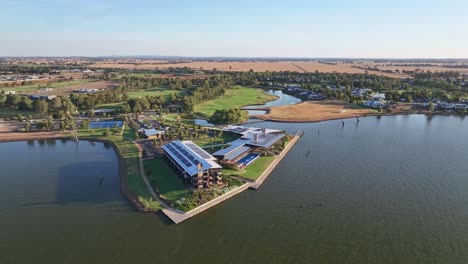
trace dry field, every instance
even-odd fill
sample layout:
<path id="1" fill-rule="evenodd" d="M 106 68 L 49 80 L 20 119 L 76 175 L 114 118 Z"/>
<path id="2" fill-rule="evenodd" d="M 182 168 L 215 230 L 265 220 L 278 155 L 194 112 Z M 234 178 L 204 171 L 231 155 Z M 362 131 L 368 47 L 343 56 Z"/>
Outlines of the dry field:
<path id="1" fill-rule="evenodd" d="M 84 88 L 87 89 L 100 89 L 111 88 L 114 83 L 106 81 L 99 81 L 95 82 L 92 82 L 80 84 L 72 85 L 58 88 L 54 88 L 52 91 L 38 91 L 40 90 L 26 92 L 25 94 L 32 95 L 38 94 L 43 95 L 58 95 L 56 96 L 65 95 L 69 95 L 73 90 L 78 89 Z"/>
<path id="2" fill-rule="evenodd" d="M 350 67 L 354 66 L 365 67 L 372 67 L 370 68 L 376 67 L 381 70 L 390 70 L 394 71 L 398 69 L 400 72 L 404 70 L 407 71 L 414 71 L 417 69 L 424 71 L 439 72 L 454 71 L 466 74 L 468 74 L 468 68 L 452 68 L 442 67 L 445 65 L 454 65 L 466 64 L 466 62 L 464 61 L 450 63 L 428 62 L 401 63 L 397 62 L 385 63 L 381 63 L 369 61 L 357 61 L 353 63 L 346 63 L 342 66 Z M 427 66 L 428 63 L 432 66 Z"/>
<path id="3" fill-rule="evenodd" d="M 0 121 L 0 133 L 5 133 L 12 132 L 16 131 L 22 127 L 22 124 L 17 122 L 6 122 Z"/>
<path id="4" fill-rule="evenodd" d="M 269 113 L 257 117 L 264 120 L 283 122 L 316 122 L 330 120 L 352 118 L 374 114 L 375 111 L 368 109 L 357 108 L 345 103 L 331 101 L 313 102 L 307 101 L 300 104 L 276 107 L 272 107 Z"/>
<path id="5" fill-rule="evenodd" d="M 63 135 L 59 132 L 30 132 L 28 133 L 15 132 L 11 133 L 0 133 L 0 142 L 15 141 L 31 140 L 46 139 L 54 139 L 63 137 Z"/>
<path id="6" fill-rule="evenodd" d="M 102 68 L 138 69 L 153 69 L 158 68 L 163 69 L 171 67 L 187 67 L 199 70 L 211 70 L 215 68 L 221 71 L 248 71 L 252 69 L 257 72 L 272 71 L 284 71 L 307 72 L 313 72 L 317 71 L 321 72 L 360 73 L 365 73 L 365 70 L 353 68 L 346 65 L 334 65 L 324 64 L 312 61 L 297 61 L 293 62 L 289 61 L 278 61 L 274 62 L 264 61 L 229 62 L 227 61 L 219 62 L 209 61 L 192 61 L 194 62 L 171 63 L 128 63 L 102 62 L 91 65 L 91 67 Z M 380 74 L 392 77 L 400 77 L 402 75 L 382 73 Z"/>

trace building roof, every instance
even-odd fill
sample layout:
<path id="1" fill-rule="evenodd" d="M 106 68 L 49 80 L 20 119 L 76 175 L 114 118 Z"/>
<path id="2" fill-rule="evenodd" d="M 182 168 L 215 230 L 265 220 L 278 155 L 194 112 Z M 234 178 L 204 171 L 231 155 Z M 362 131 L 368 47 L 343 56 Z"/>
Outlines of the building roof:
<path id="1" fill-rule="evenodd" d="M 253 138 L 246 144 L 253 146 L 265 148 L 268 148 L 277 142 L 285 136 L 285 134 L 258 134 L 257 138 L 253 135 L 252 134 Z"/>
<path id="2" fill-rule="evenodd" d="M 165 131 L 161 130 L 157 130 L 153 128 L 154 129 L 145 129 L 144 132 L 145 136 L 150 137 L 148 136 L 159 135 L 164 135 L 165 133 Z"/>
<path id="3" fill-rule="evenodd" d="M 224 156 L 224 159 L 229 161 L 235 159 L 246 152 L 251 150 L 251 147 L 247 146 L 242 146 L 233 151 L 228 154 Z"/>
<path id="4" fill-rule="evenodd" d="M 245 145 L 249 140 L 242 139 L 238 139 L 229 143 L 230 145 L 229 147 L 222 149 L 219 150 L 214 153 L 213 152 L 213 156 L 223 156 L 227 155 L 232 152 Z"/>
<path id="5" fill-rule="evenodd" d="M 202 171 L 215 168 L 222 168 L 216 161 L 216 159 L 208 153 L 196 145 L 191 141 L 174 141 L 170 143 L 163 146 L 164 151 L 174 160 L 175 160 L 180 167 L 184 169 L 187 174 L 192 175 L 196 174 Z M 198 164 L 202 164 L 202 168 L 200 171 L 198 168 Z"/>
<path id="6" fill-rule="evenodd" d="M 242 126 L 230 125 L 222 129 L 223 131 L 235 133 L 240 135 L 244 137 L 249 137 L 250 134 L 258 133 L 262 133 L 264 129 L 266 134 L 283 132 L 283 130 L 281 130 L 262 128 L 248 127 Z"/>

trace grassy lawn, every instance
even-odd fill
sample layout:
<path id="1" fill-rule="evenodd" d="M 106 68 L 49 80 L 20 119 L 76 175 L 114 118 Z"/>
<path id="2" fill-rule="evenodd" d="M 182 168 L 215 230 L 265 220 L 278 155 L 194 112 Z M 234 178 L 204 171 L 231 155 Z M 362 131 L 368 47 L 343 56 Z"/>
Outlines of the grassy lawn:
<path id="1" fill-rule="evenodd" d="M 38 83 L 29 85 L 19 86 L 12 88 L 1 88 L 1 90 L 13 91 L 22 92 L 30 91 L 34 91 L 39 89 L 39 86 L 43 87 L 52 88 L 60 88 L 69 86 L 74 85 L 92 82 L 95 82 L 95 80 L 79 79 L 81 80 L 77 80 L 65 82 L 55 82 L 48 85 L 44 82 L 45 83 Z"/>
<path id="2" fill-rule="evenodd" d="M 24 116 L 31 115 L 33 116 L 37 113 L 34 111 L 26 111 L 18 110 L 4 109 L 0 109 L 0 117 L 4 117 L 16 115 L 18 114 Z"/>
<path id="3" fill-rule="evenodd" d="M 156 158 L 152 160 L 148 160 L 144 161 L 144 165 L 146 174 L 152 186 L 155 187 L 157 192 L 163 196 L 166 200 L 170 201 L 174 201 L 190 194 L 191 193 L 184 182 L 168 165 L 162 158 Z"/>
<path id="4" fill-rule="evenodd" d="M 115 143 L 119 152 L 123 158 L 126 166 L 127 180 L 128 190 L 136 196 L 142 205 L 143 204 L 148 210 L 155 211 L 163 208 L 161 206 L 157 201 L 154 201 L 140 173 L 139 158 L 139 153 L 138 149 L 132 141 L 127 138 L 133 137 L 134 131 L 127 126 L 124 131 L 124 137 L 115 135 L 107 137 L 102 136 L 105 129 L 82 129 L 77 131 L 79 139 L 94 138 L 111 140 Z"/>
<path id="5" fill-rule="evenodd" d="M 263 90 L 259 89 L 240 87 L 241 88 L 231 89 L 227 90 L 225 95 L 219 98 L 202 103 L 195 106 L 195 111 L 203 114 L 204 116 L 209 117 L 213 114 L 215 110 L 237 108 L 248 105 L 262 104 L 269 101 L 275 100 L 276 96 L 265 93 Z"/>
<path id="6" fill-rule="evenodd" d="M 228 175 L 238 175 L 243 178 L 254 180 L 258 179 L 268 166 L 272 163 L 275 158 L 276 157 L 260 157 L 244 169 L 244 171 L 240 171 L 227 169 L 223 169 L 223 174 Z"/>
<path id="7" fill-rule="evenodd" d="M 155 87 L 157 88 L 152 88 L 147 90 L 143 90 L 139 91 L 131 92 L 128 94 L 130 98 L 139 98 L 147 96 L 147 95 L 152 96 L 163 96 L 168 97 L 172 94 L 176 94 L 176 95 L 184 92 L 185 91 L 177 90 L 170 90 L 169 88 L 159 87 Z"/>
<path id="8" fill-rule="evenodd" d="M 158 77 L 162 74 L 148 73 L 132 73 L 130 74 L 119 74 L 118 73 L 117 78 L 121 78 L 126 76 L 131 77 L 144 78 L 149 77 L 153 78 Z"/>
<path id="9" fill-rule="evenodd" d="M 239 136 L 234 134 L 228 133 L 223 133 L 221 137 L 211 137 L 207 136 L 205 137 L 201 137 L 197 139 L 193 139 L 192 141 L 199 146 L 203 147 L 206 146 L 221 144 L 228 143 L 235 140 L 239 138 Z"/>

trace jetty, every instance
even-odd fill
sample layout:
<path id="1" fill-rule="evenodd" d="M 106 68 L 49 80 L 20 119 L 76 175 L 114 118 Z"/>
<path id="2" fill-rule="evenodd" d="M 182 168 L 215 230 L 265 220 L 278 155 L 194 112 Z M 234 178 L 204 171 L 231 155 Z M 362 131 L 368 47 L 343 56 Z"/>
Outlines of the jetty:
<path id="1" fill-rule="evenodd" d="M 184 212 L 167 206 L 161 211 L 176 224 L 180 223 L 210 208 L 240 193 L 250 188 L 253 189 L 258 190 L 263 183 L 268 177 L 271 173 L 297 142 L 303 135 L 305 133 L 300 129 L 293 138 L 281 153 L 275 157 L 273 161 L 268 167 L 261 175 L 256 181 L 246 183 L 237 188 L 230 191 L 222 195 L 187 212 Z"/>

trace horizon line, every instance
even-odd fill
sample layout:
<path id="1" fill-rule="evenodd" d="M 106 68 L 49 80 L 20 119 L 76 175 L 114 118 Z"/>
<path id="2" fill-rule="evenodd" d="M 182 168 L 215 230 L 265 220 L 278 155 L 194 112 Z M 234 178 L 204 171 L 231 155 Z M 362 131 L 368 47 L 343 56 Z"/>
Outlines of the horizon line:
<path id="1" fill-rule="evenodd" d="M 260 59 L 303 60 L 468 60 L 468 57 L 318 57 L 276 56 L 196 56 L 174 55 L 96 55 L 92 56 L 82 55 L 44 55 L 16 56 L 0 55 L 0 58 L 4 59 L 5 58 L 133 58 L 144 59 L 157 58 L 164 59 L 162 58 L 175 59 Z"/>

